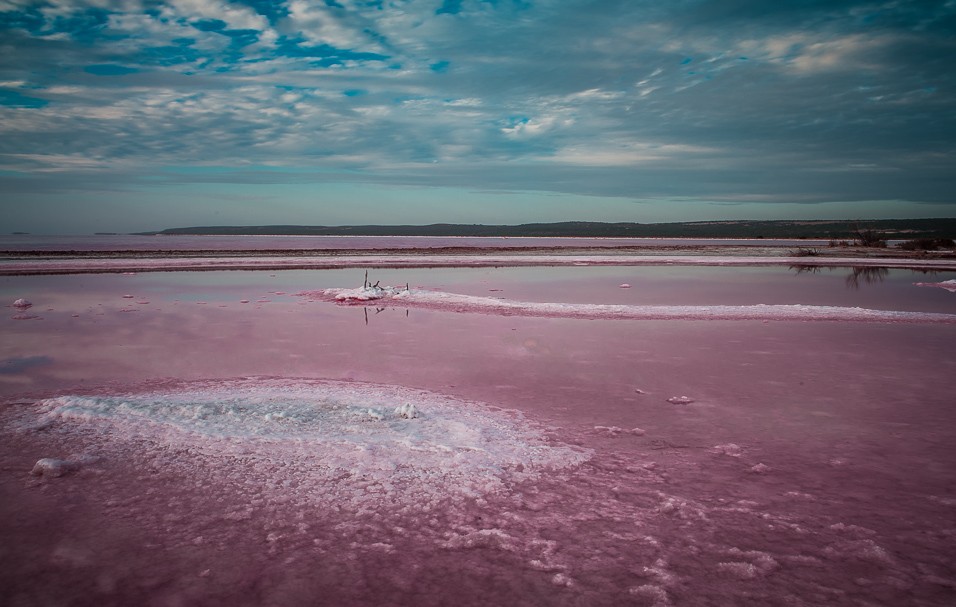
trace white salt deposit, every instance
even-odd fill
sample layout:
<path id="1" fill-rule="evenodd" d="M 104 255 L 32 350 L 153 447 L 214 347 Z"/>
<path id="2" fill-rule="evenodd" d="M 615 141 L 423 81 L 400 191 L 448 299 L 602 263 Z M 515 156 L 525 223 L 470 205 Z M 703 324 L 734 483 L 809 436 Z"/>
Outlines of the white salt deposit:
<path id="1" fill-rule="evenodd" d="M 54 477 L 54 478 L 63 476 L 78 469 L 79 465 L 77 463 L 66 460 L 51 458 L 43 458 L 38 460 L 32 469 L 31 474 L 35 476 Z"/>
<path id="2" fill-rule="evenodd" d="M 758 576 L 758 570 L 752 563 L 738 562 L 722 562 L 717 565 L 718 571 L 735 578 L 742 579 L 752 579 Z"/>
<path id="3" fill-rule="evenodd" d="M 397 297 L 404 293 L 408 292 L 395 287 L 366 286 L 366 287 L 351 289 L 340 289 L 328 290 L 325 292 L 335 291 L 332 295 L 336 301 L 369 301 L 382 299 L 387 297 L 392 298 Z"/>
<path id="4" fill-rule="evenodd" d="M 375 300 L 381 305 L 398 305 L 406 307 L 515 316 L 593 319 L 656 320 L 770 320 L 935 323 L 956 324 L 956 314 L 866 309 L 857 307 L 821 306 L 796 304 L 718 305 L 623 305 L 535 302 L 525 302 L 433 291 L 408 290 L 403 287 L 366 287 L 351 289 L 336 288 L 299 293 L 300 296 L 344 303 L 360 303 Z"/>
<path id="5" fill-rule="evenodd" d="M 418 411 L 414 404 L 408 403 L 401 405 L 395 409 L 395 413 L 400 417 L 407 419 L 413 419 L 418 417 Z"/>
<path id="6" fill-rule="evenodd" d="M 915 286 L 928 287 L 935 287 L 944 289 L 950 292 L 956 293 L 956 279 L 939 282 L 921 282 L 915 283 L 914 282 Z"/>
<path id="7" fill-rule="evenodd" d="M 579 464 L 589 458 L 591 452 L 557 442 L 520 414 L 433 393 L 386 385 L 312 380 L 247 379 L 217 382 L 195 382 L 165 391 L 94 396 L 64 396 L 39 402 L 40 426 L 68 433 L 94 433 L 103 447 L 119 450 L 118 457 L 140 452 L 145 445 L 192 454 L 175 463 L 191 469 L 204 466 L 192 458 L 240 458 L 236 482 L 247 483 L 254 477 L 268 478 L 271 485 L 293 480 L 310 501 L 358 508 L 395 507 L 428 510 L 449 499 L 456 500 L 502 491 L 509 484 Z"/>
<path id="8" fill-rule="evenodd" d="M 627 429 L 616 426 L 602 426 L 594 426 L 594 430 L 598 433 L 610 437 L 619 437 L 624 435 L 641 436 L 645 435 L 645 430 L 638 427 Z"/>
<path id="9" fill-rule="evenodd" d="M 693 399 L 685 395 L 680 396 L 669 397 L 666 401 L 672 404 L 677 404 L 684 405 L 689 404 L 695 402 Z"/>
<path id="10" fill-rule="evenodd" d="M 716 445 L 711 449 L 712 452 L 733 457 L 740 457 L 743 453 L 742 447 L 734 443 L 728 443 Z"/>

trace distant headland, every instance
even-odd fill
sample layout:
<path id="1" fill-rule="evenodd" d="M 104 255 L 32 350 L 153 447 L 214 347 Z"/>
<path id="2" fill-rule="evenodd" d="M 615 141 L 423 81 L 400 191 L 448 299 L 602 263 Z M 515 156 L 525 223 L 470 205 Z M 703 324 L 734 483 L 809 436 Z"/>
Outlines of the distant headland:
<path id="1" fill-rule="evenodd" d="M 563 222 L 508 225 L 460 224 L 441 223 L 424 225 L 370 225 L 336 226 L 280 225 L 250 226 L 206 226 L 171 228 L 158 231 L 137 233 L 144 235 L 281 235 L 370 236 L 509 237 L 595 237 L 618 238 L 626 237 L 667 238 L 790 238 L 850 239 L 861 230 L 875 231 L 890 239 L 956 238 L 956 218 L 937 218 L 933 219 L 841 220 L 754 220 L 647 223 Z"/>

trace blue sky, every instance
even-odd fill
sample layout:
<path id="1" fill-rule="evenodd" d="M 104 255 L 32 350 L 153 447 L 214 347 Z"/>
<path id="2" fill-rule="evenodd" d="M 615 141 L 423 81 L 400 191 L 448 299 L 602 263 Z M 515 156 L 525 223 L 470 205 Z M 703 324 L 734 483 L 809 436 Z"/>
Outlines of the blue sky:
<path id="1" fill-rule="evenodd" d="M 57 233 L 146 230 L 188 225 L 418 223 L 508 223 L 573 220 L 654 222 L 715 219 L 951 217 L 956 209 L 956 1 L 568 0 L 45 0 L 0 0 L 0 230 Z"/>

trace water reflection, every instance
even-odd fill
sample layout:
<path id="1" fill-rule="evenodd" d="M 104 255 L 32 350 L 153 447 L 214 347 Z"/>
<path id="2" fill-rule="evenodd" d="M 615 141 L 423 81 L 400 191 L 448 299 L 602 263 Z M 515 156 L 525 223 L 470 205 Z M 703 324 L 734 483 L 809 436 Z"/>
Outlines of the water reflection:
<path id="1" fill-rule="evenodd" d="M 369 325 L 369 306 L 363 306 L 365 322 L 365 326 Z M 374 311 L 372 316 L 377 315 L 384 311 L 390 309 L 387 307 L 375 307 L 371 309 L 375 310 Z M 409 316 L 409 309 L 405 308 L 405 317 L 408 318 Z"/>
<path id="2" fill-rule="evenodd" d="M 846 287 L 853 289 L 860 289 L 861 283 L 868 285 L 882 283 L 890 273 L 888 268 L 864 266 L 866 267 L 853 267 L 845 279 Z"/>
<path id="3" fill-rule="evenodd" d="M 818 274 L 823 269 L 821 266 L 813 265 L 792 265 L 788 268 L 793 271 L 798 275 L 803 274 Z"/>
<path id="4" fill-rule="evenodd" d="M 855 266 L 849 268 L 850 272 L 845 279 L 846 288 L 857 290 L 863 285 L 871 285 L 883 283 L 890 274 L 890 269 L 885 267 L 867 266 Z M 818 274 L 824 269 L 831 272 L 838 269 L 846 269 L 812 265 L 789 265 L 789 269 L 797 274 Z M 908 269 L 909 273 L 934 275 L 940 273 L 936 269 Z"/>

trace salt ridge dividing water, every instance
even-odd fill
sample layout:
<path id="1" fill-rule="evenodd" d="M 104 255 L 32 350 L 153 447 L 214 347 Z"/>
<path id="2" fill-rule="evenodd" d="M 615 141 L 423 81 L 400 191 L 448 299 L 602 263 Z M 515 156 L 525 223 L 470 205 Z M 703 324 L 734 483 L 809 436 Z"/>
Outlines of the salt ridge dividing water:
<path id="1" fill-rule="evenodd" d="M 390 254 L 344 255 L 261 256 L 254 255 L 229 257 L 214 256 L 181 258 L 159 256 L 150 258 L 7 259 L 0 261 L 0 275 L 154 271 L 261 270 L 362 268 L 515 267 L 558 266 L 711 266 L 715 267 L 742 266 L 870 267 L 915 268 L 946 270 L 956 269 L 956 260 L 946 259 L 824 257 L 761 256 L 743 255 L 635 255 L 621 254 L 617 255 L 597 254 L 513 255 L 490 252 L 469 254 L 409 254 L 397 252 Z"/>
<path id="2" fill-rule="evenodd" d="M 374 511 L 384 508 L 401 512 L 430 511 L 443 503 L 474 499 L 506 490 L 509 484 L 536 479 L 548 472 L 576 466 L 591 457 L 589 451 L 555 442 L 519 413 L 400 386 L 317 380 L 256 378 L 236 380 L 190 382 L 174 389 L 89 396 L 67 395 L 41 401 L 36 410 L 40 417 L 27 427 L 68 433 L 94 433 L 101 447 L 113 457 L 133 457 L 148 444 L 156 453 L 187 452 L 191 457 L 170 459 L 167 464 L 189 468 L 199 465 L 195 459 L 232 460 L 236 465 L 222 468 L 236 472 L 231 482 L 246 484 L 260 482 L 273 487 L 295 486 L 294 499 L 335 508 Z"/>
<path id="3" fill-rule="evenodd" d="M 299 293 L 303 296 L 346 304 L 360 304 L 373 301 L 378 305 L 392 305 L 449 311 L 494 314 L 506 316 L 550 317 L 587 319 L 660 320 L 771 320 L 935 323 L 956 324 L 956 314 L 866 309 L 867 308 L 790 304 L 722 305 L 688 306 L 586 304 L 514 301 L 434 291 L 410 290 L 400 287 L 367 287 L 354 289 L 336 288 Z"/>

